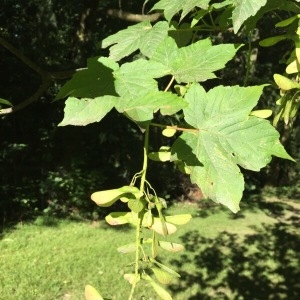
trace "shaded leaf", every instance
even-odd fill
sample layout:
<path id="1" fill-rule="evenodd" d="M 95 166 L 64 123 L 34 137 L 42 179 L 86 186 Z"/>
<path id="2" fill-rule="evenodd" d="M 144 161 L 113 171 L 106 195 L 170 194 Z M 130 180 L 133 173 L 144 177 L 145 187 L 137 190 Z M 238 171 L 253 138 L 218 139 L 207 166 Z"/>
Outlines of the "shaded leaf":
<path id="1" fill-rule="evenodd" d="M 114 86 L 114 81 L 113 72 L 119 68 L 118 64 L 108 58 L 104 57 L 99 58 L 95 57 L 87 60 L 87 69 L 80 70 L 73 75 L 72 79 L 68 81 L 60 90 L 56 97 L 56 99 L 64 98 L 68 96 L 72 96 L 78 98 L 93 98 L 97 97 L 110 95 L 117 96 Z"/>
<path id="2" fill-rule="evenodd" d="M 11 102 L 2 98 L 0 98 L 0 104 L 8 105 L 9 106 L 13 106 Z"/>
<path id="3" fill-rule="evenodd" d="M 85 126 L 92 123 L 101 121 L 105 115 L 112 109 L 117 102 L 117 97 L 111 96 L 104 96 L 93 99 L 89 99 L 83 98 L 84 99 L 79 99 L 72 97 L 70 97 L 65 101 L 64 116 L 63 120 L 57 125 L 60 126 L 72 125 L 79 126 Z"/>

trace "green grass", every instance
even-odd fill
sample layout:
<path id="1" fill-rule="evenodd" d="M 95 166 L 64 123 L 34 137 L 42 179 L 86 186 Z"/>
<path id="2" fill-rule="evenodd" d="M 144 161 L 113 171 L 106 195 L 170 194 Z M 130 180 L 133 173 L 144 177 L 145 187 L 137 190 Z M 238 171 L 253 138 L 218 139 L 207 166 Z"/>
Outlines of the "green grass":
<path id="1" fill-rule="evenodd" d="M 211 202 L 202 201 L 200 207 L 193 204 L 177 204 L 168 209 L 168 214 L 191 213 L 194 218 L 186 225 L 180 226 L 177 232 L 167 239 L 186 245 L 185 251 L 176 254 L 160 253 L 160 260 L 181 273 L 181 279 L 168 286 L 175 299 L 297 299 L 300 294 L 299 268 L 300 264 L 299 212 L 300 206 L 296 201 L 288 201 L 249 199 L 243 206 L 241 212 L 236 215 L 219 206 L 210 206 Z M 83 222 L 59 221 L 40 217 L 34 223 L 20 224 L 14 229 L 6 232 L 0 241 L 0 299 L 32 300 L 37 299 L 49 300 L 60 299 L 84 300 L 84 285 L 90 284 L 96 287 L 106 298 L 126 300 L 131 287 L 123 278 L 123 274 L 132 270 L 125 265 L 133 261 L 133 254 L 118 254 L 116 247 L 132 242 L 134 238 L 134 230 L 129 227 L 110 228 L 103 220 L 97 223 Z M 150 287 L 138 286 L 135 299 L 159 299 Z"/>

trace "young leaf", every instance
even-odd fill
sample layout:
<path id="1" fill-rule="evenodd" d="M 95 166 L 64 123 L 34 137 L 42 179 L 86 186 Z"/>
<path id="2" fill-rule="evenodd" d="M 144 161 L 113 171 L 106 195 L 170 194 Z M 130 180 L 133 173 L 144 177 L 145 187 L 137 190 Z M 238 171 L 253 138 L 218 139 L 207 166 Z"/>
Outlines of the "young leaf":
<path id="1" fill-rule="evenodd" d="M 64 116 L 63 120 L 57 125 L 60 126 L 72 125 L 79 126 L 85 126 L 91 123 L 98 122 L 117 104 L 119 98 L 112 96 L 104 96 L 102 97 L 98 97 L 94 99 L 79 99 L 72 97 L 70 97 L 65 101 Z"/>
<path id="2" fill-rule="evenodd" d="M 267 0 L 236 0 L 233 2 L 235 7 L 233 11 L 232 18 L 233 22 L 234 32 L 237 33 L 240 28 L 245 21 L 246 20 L 251 16 L 254 16 L 260 9 L 262 7 L 267 4 Z"/>
<path id="3" fill-rule="evenodd" d="M 72 79 L 68 81 L 60 90 L 56 97 L 56 100 L 71 96 L 79 98 L 93 98 L 97 97 L 110 95 L 117 96 L 114 86 L 114 81 L 113 72 L 117 70 L 119 67 L 117 63 L 110 59 L 105 57 L 98 57 L 88 59 L 87 64 L 87 69 L 80 70 L 73 75 Z"/>
<path id="4" fill-rule="evenodd" d="M 105 48 L 109 46 L 113 45 L 110 49 L 110 58 L 117 61 L 131 54 L 140 48 L 141 53 L 150 58 L 153 52 L 161 41 L 168 35 L 168 31 L 169 27 L 167 22 L 158 22 L 152 27 L 149 21 L 145 21 L 129 27 L 128 28 L 108 37 L 102 41 L 102 47 Z"/>
<path id="5" fill-rule="evenodd" d="M 172 148 L 172 156 L 174 160 L 183 160 L 190 168 L 192 181 L 200 186 L 204 195 L 230 208 L 233 212 L 237 212 L 244 187 L 244 181 L 238 165 L 251 170 L 258 171 L 269 163 L 272 155 L 293 160 L 286 152 L 279 141 L 279 133 L 272 127 L 268 121 L 249 115 L 252 109 L 256 105 L 263 88 L 263 86 L 246 87 L 246 88 L 235 86 L 229 87 L 219 86 L 207 92 L 198 84 L 192 84 L 185 97 L 189 103 L 189 107 L 184 109 L 185 119 L 192 127 L 199 129 L 198 134 L 184 133 L 177 140 Z"/>
<path id="6" fill-rule="evenodd" d="M 85 288 L 85 299 L 88 300 L 105 300 L 102 297 L 94 287 L 90 285 L 86 285 Z"/>
<path id="7" fill-rule="evenodd" d="M 196 81 L 200 82 L 205 81 L 216 77 L 213 72 L 223 68 L 227 62 L 233 58 L 238 49 L 239 48 L 232 44 L 212 45 L 210 39 L 204 39 L 206 40 L 201 40 L 193 44 L 179 49 L 176 59 L 172 59 L 170 63 L 171 69 L 171 73 L 175 78 L 178 83 L 185 82 L 187 83 Z"/>
<path id="8" fill-rule="evenodd" d="M 196 7 L 203 8 L 201 9 L 206 9 L 208 8 L 208 4 L 211 0 L 188 0 L 190 1 L 175 0 L 169 1 L 171 0 L 161 0 L 155 4 L 151 11 L 156 10 L 162 10 L 164 11 L 164 15 L 167 21 L 170 22 L 174 15 L 180 11 L 182 10 L 181 19 L 180 17 L 181 20 L 192 10 Z"/>

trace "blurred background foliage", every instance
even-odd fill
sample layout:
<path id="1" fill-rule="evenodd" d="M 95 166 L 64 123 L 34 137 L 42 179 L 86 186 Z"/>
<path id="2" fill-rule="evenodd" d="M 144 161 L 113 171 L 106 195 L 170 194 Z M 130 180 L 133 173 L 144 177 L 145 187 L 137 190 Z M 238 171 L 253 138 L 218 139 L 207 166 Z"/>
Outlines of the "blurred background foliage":
<path id="1" fill-rule="evenodd" d="M 14 113 L 0 115 L 0 183 L 0 219 L 3 227 L 13 221 L 18 221 L 35 216 L 41 213 L 84 218 L 97 218 L 101 212 L 89 199 L 89 195 L 96 190 L 112 188 L 128 183 L 135 172 L 140 171 L 142 155 L 141 151 L 142 137 L 140 130 L 124 117 L 112 112 L 102 122 L 84 127 L 56 127 L 63 117 L 64 101 L 53 101 L 57 92 L 66 79 L 56 79 L 38 100 L 25 108 Z M 107 49 L 102 49 L 98 46 L 102 39 L 119 30 L 133 24 L 111 16 L 107 11 L 114 9 L 141 14 L 143 1 L 137 0 L 126 1 L 94 0 L 77 1 L 69 0 L 29 0 L 25 2 L 18 0 L 2 0 L 0 14 L 0 38 L 10 43 L 38 67 L 49 72 L 69 71 L 85 67 L 88 57 L 107 55 Z M 218 84 L 233 85 L 269 83 L 258 107 L 275 109 L 275 102 L 278 97 L 278 91 L 273 82 L 272 73 L 283 73 L 285 66 L 278 62 L 285 53 L 292 50 L 292 46 L 289 42 L 283 41 L 274 47 L 262 48 L 258 46 L 258 40 L 278 34 L 274 26 L 278 21 L 278 15 L 284 18 L 289 16 L 287 12 L 268 13 L 259 22 L 250 35 L 242 30 L 239 34 L 214 32 L 206 33 L 203 37 L 208 36 L 216 43 L 236 42 L 245 44 L 236 57 L 218 75 L 222 78 L 205 82 L 205 88 L 210 88 Z M 17 105 L 35 93 L 41 83 L 40 75 L 0 44 L 0 98 L 6 99 Z M 247 192 L 259 192 L 266 187 L 274 187 L 285 196 L 297 198 L 300 192 L 299 165 L 287 161 L 274 159 L 271 164 L 260 173 L 245 172 Z M 172 165 L 151 163 L 149 175 L 149 179 L 160 194 L 169 199 L 192 198 L 193 188 L 185 177 L 177 173 Z M 283 143 L 288 151 L 295 159 L 299 159 L 300 137 L 300 125 L 298 117 L 291 129 L 281 123 L 278 128 L 281 133 Z M 159 131 L 153 129 L 151 136 L 152 144 L 154 149 L 169 141 L 164 140 Z M 246 68 L 249 42 L 251 42 L 251 62 L 247 82 L 245 82 Z M 151 0 L 146 6 L 146 11 L 156 2 Z M 201 198 L 201 192 L 196 191 L 196 199 Z"/>

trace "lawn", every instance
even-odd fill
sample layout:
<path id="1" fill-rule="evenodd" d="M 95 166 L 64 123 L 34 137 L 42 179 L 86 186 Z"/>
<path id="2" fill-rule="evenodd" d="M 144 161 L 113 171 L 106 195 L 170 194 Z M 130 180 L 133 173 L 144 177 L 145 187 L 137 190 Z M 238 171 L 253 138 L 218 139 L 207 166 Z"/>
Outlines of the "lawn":
<path id="1" fill-rule="evenodd" d="M 187 225 L 181 226 L 175 234 L 169 237 L 170 240 L 184 244 L 186 250 L 178 254 L 161 253 L 159 257 L 161 261 L 171 266 L 181 274 L 180 280 L 173 282 L 168 288 L 175 299 L 242 299 L 300 299 L 300 236 L 299 232 L 300 208 L 299 202 L 290 200 L 264 199 L 253 197 L 243 203 L 241 210 L 237 215 L 233 214 L 223 207 L 214 205 L 210 202 L 202 201 L 197 204 L 179 203 L 169 208 L 168 213 L 191 213 L 194 217 Z M 84 300 L 84 284 L 92 284 L 107 298 L 124 300 L 129 293 L 130 286 L 123 278 L 124 273 L 131 270 L 125 266 L 133 261 L 133 255 L 117 253 L 116 248 L 132 241 L 135 232 L 129 227 L 110 227 L 102 220 L 93 223 L 89 222 L 48 219 L 39 217 L 35 222 L 18 225 L 3 234 L 0 241 L 0 298 L 8 300 L 12 299 L 23 300 L 52 300 L 56 299 L 67 300 Z M 158 299 L 149 286 L 138 288 L 135 299 Z"/>

